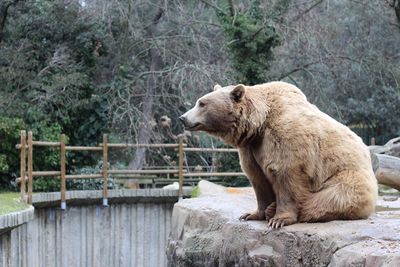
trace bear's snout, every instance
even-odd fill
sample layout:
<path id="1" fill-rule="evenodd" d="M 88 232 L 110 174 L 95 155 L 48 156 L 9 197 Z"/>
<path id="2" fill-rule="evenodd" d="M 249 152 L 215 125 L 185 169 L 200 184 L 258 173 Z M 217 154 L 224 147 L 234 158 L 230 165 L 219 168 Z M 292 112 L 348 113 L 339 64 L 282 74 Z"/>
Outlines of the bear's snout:
<path id="1" fill-rule="evenodd" d="M 187 125 L 187 121 L 186 116 L 185 118 L 183 114 L 182 116 L 179 117 L 179 119 L 186 128 Z"/>
<path id="2" fill-rule="evenodd" d="M 194 118 L 192 112 L 193 114 L 192 109 L 181 116 L 180 115 L 179 119 L 182 123 L 185 129 L 186 130 L 191 131 L 195 131 L 200 130 L 201 124 L 198 120 L 199 119 Z"/>

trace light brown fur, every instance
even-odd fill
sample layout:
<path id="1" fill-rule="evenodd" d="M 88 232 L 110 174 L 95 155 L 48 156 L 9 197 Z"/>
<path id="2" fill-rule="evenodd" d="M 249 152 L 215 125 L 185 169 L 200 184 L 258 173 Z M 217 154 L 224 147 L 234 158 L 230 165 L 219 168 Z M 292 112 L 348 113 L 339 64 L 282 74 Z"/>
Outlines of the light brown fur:
<path id="1" fill-rule="evenodd" d="M 217 86 L 215 91 L 199 99 L 195 107 L 182 116 L 186 125 L 189 130 L 202 130 L 219 137 L 227 143 L 238 147 L 241 166 L 252 184 L 256 194 L 258 205 L 257 211 L 243 215 L 240 219 L 251 220 L 269 220 L 269 225 L 275 228 L 299 222 L 308 222 L 327 221 L 339 219 L 359 219 L 366 218 L 374 211 L 377 194 L 377 182 L 373 172 L 368 150 L 360 138 L 348 128 L 330 117 L 308 102 L 303 93 L 295 86 L 282 82 L 272 82 L 254 86 L 230 86 L 222 88 Z M 205 105 L 200 107 L 199 103 Z"/>

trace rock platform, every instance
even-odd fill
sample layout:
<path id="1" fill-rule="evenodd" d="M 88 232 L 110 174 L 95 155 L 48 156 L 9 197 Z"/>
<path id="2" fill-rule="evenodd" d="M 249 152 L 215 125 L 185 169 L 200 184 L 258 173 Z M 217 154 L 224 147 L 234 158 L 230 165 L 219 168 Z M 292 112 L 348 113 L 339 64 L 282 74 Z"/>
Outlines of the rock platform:
<path id="1" fill-rule="evenodd" d="M 256 200 L 252 188 L 227 188 L 202 180 L 199 184 L 200 193 L 197 198 L 185 199 L 176 203 L 173 210 L 172 228 L 167 247 L 168 266 L 303 266 L 400 266 L 400 200 L 386 201 L 381 198 L 378 202 L 377 212 L 368 219 L 351 221 L 335 221 L 324 223 L 301 223 L 284 227 L 277 230 L 268 229 L 266 221 L 238 221 L 240 214 L 256 209 Z"/>

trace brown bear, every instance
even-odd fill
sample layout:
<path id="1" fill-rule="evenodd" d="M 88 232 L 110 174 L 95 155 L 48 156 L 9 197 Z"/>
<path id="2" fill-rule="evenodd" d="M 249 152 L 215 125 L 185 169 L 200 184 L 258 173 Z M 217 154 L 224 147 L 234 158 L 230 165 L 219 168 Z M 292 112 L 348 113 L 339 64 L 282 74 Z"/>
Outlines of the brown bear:
<path id="1" fill-rule="evenodd" d="M 320 222 L 334 220 L 366 219 L 374 210 L 377 194 L 377 182 L 372 169 L 369 151 L 360 138 L 347 127 L 338 122 L 307 101 L 305 95 L 296 86 L 283 82 L 272 82 L 253 86 L 240 85 L 223 87 L 216 85 L 214 91 L 198 99 L 195 106 L 179 118 L 188 131 L 204 131 L 221 139 L 225 142 L 238 148 L 241 166 L 251 183 L 255 191 L 258 207 L 256 211 L 242 215 L 241 220 L 267 220 L 270 227 L 277 228 L 299 222 Z"/>

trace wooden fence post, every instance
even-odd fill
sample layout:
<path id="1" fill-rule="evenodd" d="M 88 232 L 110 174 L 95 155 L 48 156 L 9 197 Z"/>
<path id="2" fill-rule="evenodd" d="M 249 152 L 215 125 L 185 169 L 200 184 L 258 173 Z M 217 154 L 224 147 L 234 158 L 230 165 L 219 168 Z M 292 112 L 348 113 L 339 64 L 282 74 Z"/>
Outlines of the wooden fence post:
<path id="1" fill-rule="evenodd" d="M 178 194 L 179 200 L 183 199 L 183 165 L 184 159 L 183 142 L 183 138 L 179 138 L 178 153 L 179 164 L 178 168 L 179 185 L 179 189 Z"/>
<path id="2" fill-rule="evenodd" d="M 61 209 L 64 210 L 66 209 L 66 161 L 65 163 L 66 159 L 65 138 L 65 134 L 61 134 L 60 141 L 60 166 L 61 186 Z"/>
<path id="3" fill-rule="evenodd" d="M 21 152 L 20 171 L 21 181 L 20 185 L 21 201 L 26 201 L 26 132 L 27 131 L 23 130 L 21 132 Z"/>
<path id="4" fill-rule="evenodd" d="M 108 162 L 108 138 L 107 134 L 103 134 L 103 145 L 102 143 L 103 149 L 103 181 L 104 179 L 103 188 L 103 206 L 108 206 Z"/>
<path id="5" fill-rule="evenodd" d="M 33 136 L 32 131 L 29 131 L 28 134 L 28 203 L 31 204 L 32 204 L 32 200 L 33 182 Z"/>

